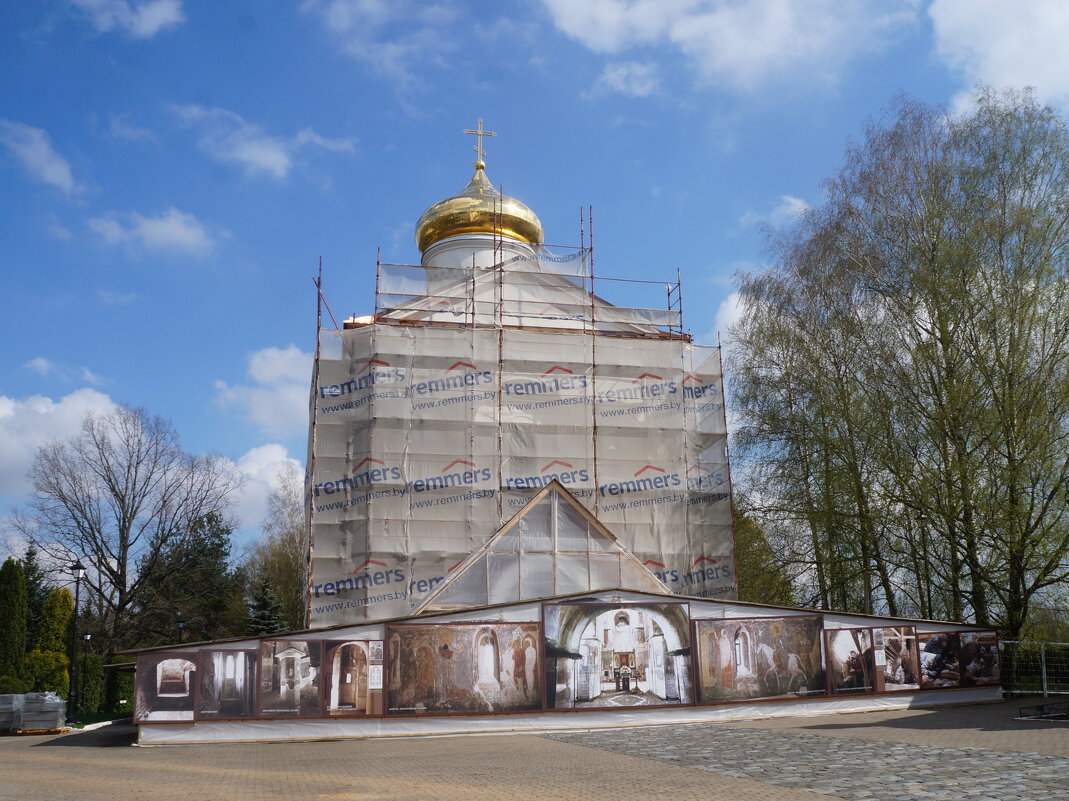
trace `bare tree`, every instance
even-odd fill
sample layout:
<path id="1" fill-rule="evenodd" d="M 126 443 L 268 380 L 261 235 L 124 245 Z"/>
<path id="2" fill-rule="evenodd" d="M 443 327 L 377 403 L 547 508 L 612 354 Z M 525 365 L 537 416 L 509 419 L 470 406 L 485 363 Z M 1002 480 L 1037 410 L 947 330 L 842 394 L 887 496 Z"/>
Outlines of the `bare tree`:
<path id="1" fill-rule="evenodd" d="M 288 630 L 304 628 L 306 617 L 305 564 L 307 556 L 307 528 L 303 489 L 303 477 L 295 466 L 288 464 L 277 473 L 275 486 L 268 498 L 268 509 L 263 525 L 263 536 L 250 547 L 246 567 L 251 579 L 250 586 L 267 583 L 281 601 L 283 621 Z"/>
<path id="2" fill-rule="evenodd" d="M 737 443 L 762 508 L 753 510 L 766 532 L 809 530 L 809 542 L 793 537 L 799 548 L 777 550 L 808 563 L 821 603 L 834 608 L 915 613 L 1001 625 L 1013 636 L 1026 627 L 1030 605 L 1069 579 L 1069 218 L 1069 129 L 1056 111 L 1038 106 L 1031 93 L 980 91 L 974 110 L 961 117 L 904 98 L 894 104 L 886 118 L 870 126 L 863 142 L 848 149 L 844 167 L 828 185 L 828 202 L 808 213 L 800 226 L 773 241 L 774 268 L 740 281 L 747 314 L 738 329 L 732 373 L 736 408 L 743 422 Z"/>
<path id="3" fill-rule="evenodd" d="M 220 457 L 191 455 L 183 450 L 171 423 L 140 409 L 120 406 L 107 415 L 87 414 L 82 422 L 81 433 L 67 441 L 52 441 L 39 448 L 28 475 L 34 490 L 27 509 L 16 517 L 16 526 L 33 543 L 57 562 L 81 561 L 87 569 L 84 587 L 106 655 L 131 644 L 124 641 L 126 619 L 149 589 L 147 583 L 173 581 L 178 565 L 165 565 L 162 555 L 189 535 L 196 523 L 210 515 L 224 513 L 239 482 Z"/>

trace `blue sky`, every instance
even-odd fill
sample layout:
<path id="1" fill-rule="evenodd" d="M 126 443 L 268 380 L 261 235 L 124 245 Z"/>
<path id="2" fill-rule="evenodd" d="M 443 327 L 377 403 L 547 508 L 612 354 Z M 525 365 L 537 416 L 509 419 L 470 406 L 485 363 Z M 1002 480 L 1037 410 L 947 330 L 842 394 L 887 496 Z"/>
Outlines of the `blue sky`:
<path id="1" fill-rule="evenodd" d="M 338 318 L 371 311 L 376 247 L 388 261 L 418 263 L 412 227 L 426 206 L 461 189 L 470 176 L 474 142 L 460 133 L 481 118 L 498 136 L 486 142 L 489 177 L 540 214 L 550 242 L 578 245 L 579 206 L 594 206 L 597 272 L 606 276 L 663 279 L 682 271 L 686 327 L 706 341 L 733 318 L 732 275 L 763 261 L 762 222 L 786 226 L 799 211 L 822 200 L 821 180 L 835 173 L 846 144 L 900 92 L 953 108 L 966 108 L 971 85 L 1034 86 L 1042 99 L 1063 108 L 1069 94 L 1069 5 L 1063 2 L 762 0 L 538 0 L 510 3 L 389 0 L 226 0 L 44 0 L 0 4 L 0 526 L 0 551 L 5 539 L 2 517 L 29 492 L 23 475 L 39 443 L 73 434 L 83 413 L 117 402 L 141 406 L 174 422 L 188 450 L 220 452 L 248 481 L 236 507 L 246 537 L 257 528 L 271 478 L 286 460 L 304 460 L 314 315 L 313 274 L 323 258 L 327 298 Z M 609 299 L 636 299 L 608 289 Z"/>

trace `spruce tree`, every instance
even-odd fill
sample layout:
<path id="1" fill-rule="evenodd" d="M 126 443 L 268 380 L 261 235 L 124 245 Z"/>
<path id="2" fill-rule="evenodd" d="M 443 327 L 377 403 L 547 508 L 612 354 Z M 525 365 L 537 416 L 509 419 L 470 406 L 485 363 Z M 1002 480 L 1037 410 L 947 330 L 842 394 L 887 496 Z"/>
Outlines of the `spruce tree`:
<path id="1" fill-rule="evenodd" d="M 31 650 L 36 647 L 37 633 L 43 608 L 51 587 L 38 559 L 38 550 L 31 544 L 22 560 L 22 564 L 25 578 L 27 599 L 27 651 Z"/>
<path id="2" fill-rule="evenodd" d="M 8 558 L 0 568 L 0 677 L 20 678 L 23 673 L 23 662 L 26 651 L 27 599 L 25 578 L 21 562 L 13 558 Z"/>
<path id="3" fill-rule="evenodd" d="M 248 631 L 249 635 L 260 636 L 273 634 L 283 631 L 285 627 L 281 602 L 271 586 L 266 582 L 261 582 L 251 599 Z"/>

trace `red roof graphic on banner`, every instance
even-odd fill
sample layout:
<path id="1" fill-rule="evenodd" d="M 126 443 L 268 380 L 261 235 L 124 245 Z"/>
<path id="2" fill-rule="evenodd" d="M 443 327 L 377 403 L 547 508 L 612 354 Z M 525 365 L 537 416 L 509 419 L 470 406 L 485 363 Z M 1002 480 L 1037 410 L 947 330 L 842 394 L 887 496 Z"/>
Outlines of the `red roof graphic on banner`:
<path id="1" fill-rule="evenodd" d="M 368 363 L 360 370 L 357 374 L 361 373 L 372 365 L 378 365 L 387 367 L 391 365 L 388 362 L 376 359 L 369 359 Z"/>
<path id="2" fill-rule="evenodd" d="M 385 563 L 374 560 L 368 559 L 365 562 L 355 568 L 352 572 L 356 573 L 364 569 L 369 565 L 374 565 L 382 567 L 388 567 L 389 566 Z"/>
<path id="3" fill-rule="evenodd" d="M 386 464 L 382 461 L 371 457 L 366 457 L 357 464 L 354 470 L 359 470 L 364 464 L 368 463 L 372 463 L 382 465 Z"/>
<path id="4" fill-rule="evenodd" d="M 456 459 L 444 468 L 442 470 L 443 473 L 449 470 L 454 466 L 458 464 L 465 465 L 471 467 L 475 467 L 474 463 L 466 460 L 460 459 Z"/>
<path id="5" fill-rule="evenodd" d="M 661 376 L 651 373 L 645 372 L 633 379 L 633 384 L 646 378 L 650 378 L 658 380 L 664 380 Z"/>
<path id="6" fill-rule="evenodd" d="M 644 566 L 648 565 L 652 565 L 659 568 L 664 569 L 665 565 L 651 559 L 647 560 L 643 563 Z"/>
<path id="7" fill-rule="evenodd" d="M 700 472 L 704 472 L 706 473 L 711 472 L 709 469 L 701 467 L 700 465 L 695 465 L 691 467 L 685 472 L 688 474 L 696 470 Z"/>
<path id="8" fill-rule="evenodd" d="M 571 468 L 574 466 L 572 464 L 559 460 L 553 460 L 542 468 L 541 468 L 540 472 L 544 472 L 549 469 L 556 465 L 558 465 L 567 468 Z"/>
<path id="9" fill-rule="evenodd" d="M 635 478 L 648 470 L 651 470 L 663 473 L 667 472 L 663 468 L 648 464 L 645 465 L 645 466 L 633 474 Z"/>
<path id="10" fill-rule="evenodd" d="M 703 381 L 692 374 L 688 374 L 683 378 L 682 383 L 686 383 L 688 380 L 693 381 L 697 383 L 704 383 Z"/>
<path id="11" fill-rule="evenodd" d="M 472 370 L 476 370 L 477 369 L 475 365 L 467 362 L 461 361 L 457 361 L 448 368 L 447 368 L 446 372 L 451 371 L 459 367 L 466 367 Z"/>
<path id="12" fill-rule="evenodd" d="M 461 565 L 465 560 L 463 559 L 448 568 L 447 573 L 451 572 Z"/>
<path id="13" fill-rule="evenodd" d="M 556 365 L 546 370 L 542 375 L 543 377 L 555 372 L 559 371 L 560 372 L 571 374 L 573 373 L 573 371 L 564 367 Z"/>
<path id="14" fill-rule="evenodd" d="M 691 570 L 700 563 L 704 561 L 713 564 L 717 564 L 717 560 L 707 557 L 703 555 L 695 559 L 691 566 Z"/>

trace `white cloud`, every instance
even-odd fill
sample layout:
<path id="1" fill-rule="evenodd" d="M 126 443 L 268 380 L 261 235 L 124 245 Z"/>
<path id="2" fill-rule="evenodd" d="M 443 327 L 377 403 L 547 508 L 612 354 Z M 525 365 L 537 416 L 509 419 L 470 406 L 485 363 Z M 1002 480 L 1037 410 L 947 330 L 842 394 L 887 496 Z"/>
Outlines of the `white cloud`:
<path id="1" fill-rule="evenodd" d="M 100 302 L 105 305 L 124 305 L 135 301 L 139 299 L 139 295 L 135 293 L 122 293 L 101 289 L 97 291 L 97 297 Z"/>
<path id="2" fill-rule="evenodd" d="M 147 217 L 137 213 L 112 213 L 104 217 L 93 218 L 88 221 L 88 226 L 110 244 L 124 244 L 138 249 L 167 252 L 183 252 L 197 256 L 208 255 L 216 244 L 207 226 L 191 214 L 180 211 L 172 207 L 156 217 Z"/>
<path id="3" fill-rule="evenodd" d="M 957 71 L 970 83 L 981 82 L 998 87 L 1015 87 L 1032 86 L 1043 100 L 1064 105 L 1069 103 L 1069 49 L 1064 45 L 1069 38 L 1069 5 L 1062 0 L 1030 0 L 1026 3 L 1007 3 L 1000 0 L 935 0 L 927 10 L 933 24 L 938 56 L 951 68 Z M 959 108 L 969 102 L 967 95 L 957 100 Z"/>
<path id="4" fill-rule="evenodd" d="M 394 82 L 402 90 L 418 89 L 417 70 L 427 63 L 444 65 L 444 56 L 456 48 L 461 35 L 448 29 L 460 16 L 453 4 L 448 2 L 424 2 L 420 0 L 305 0 L 300 7 L 303 12 L 316 14 L 335 38 L 344 53 Z"/>
<path id="5" fill-rule="evenodd" d="M 668 44 L 689 58 L 703 81 L 725 85 L 749 91 L 769 81 L 803 75 L 808 82 L 831 79 L 843 60 L 878 45 L 885 34 L 913 21 L 915 14 L 911 1 L 900 0 L 890 14 L 872 0 L 847 4 L 831 0 L 622 0 L 542 0 L 558 29 L 597 53 L 618 54 L 634 47 Z"/>
<path id="6" fill-rule="evenodd" d="M 635 97 L 646 97 L 658 90 L 660 85 L 656 65 L 650 63 L 628 62 L 613 62 L 605 65 L 602 73 L 595 84 L 595 90 L 610 91 Z"/>
<path id="7" fill-rule="evenodd" d="M 0 141 L 22 165 L 32 178 L 59 189 L 69 196 L 77 187 L 74 181 L 70 164 L 53 149 L 49 135 L 46 131 L 22 123 L 0 119 Z"/>
<path id="8" fill-rule="evenodd" d="M 31 370 L 41 376 L 46 377 L 55 370 L 54 364 L 49 360 L 43 357 L 36 357 L 24 363 L 24 367 Z"/>
<path id="9" fill-rule="evenodd" d="M 63 363 L 48 359 L 42 356 L 38 356 L 24 363 L 23 367 L 32 371 L 43 377 L 65 382 L 80 382 L 96 386 L 107 383 L 107 380 L 93 372 L 85 366 L 72 367 Z"/>
<path id="10" fill-rule="evenodd" d="M 109 134 L 114 138 L 129 141 L 156 141 L 157 138 L 154 132 L 149 129 L 141 127 L 129 122 L 123 115 L 113 115 L 109 115 Z"/>
<path id="11" fill-rule="evenodd" d="M 284 348 L 268 347 L 249 354 L 247 372 L 251 384 L 230 384 L 216 380 L 217 400 L 223 407 L 237 409 L 246 420 L 272 436 L 292 436 L 308 431 L 308 397 L 313 355 L 302 351 L 296 346 L 291 344 Z"/>
<path id="12" fill-rule="evenodd" d="M 0 395 L 0 496 L 16 497 L 26 494 L 30 489 L 26 479 L 26 473 L 32 462 L 37 448 L 49 441 L 70 438 L 78 433 L 83 416 L 89 411 L 105 414 L 113 410 L 114 404 L 110 397 L 93 389 L 84 388 L 71 393 L 56 401 L 42 395 L 35 395 L 21 400 Z"/>
<path id="13" fill-rule="evenodd" d="M 175 106 L 174 111 L 183 122 L 198 129 L 201 137 L 198 144 L 202 151 L 219 161 L 238 163 L 248 175 L 266 174 L 277 179 L 285 179 L 290 172 L 296 152 L 305 146 L 312 145 L 334 152 L 355 152 L 355 140 L 344 138 L 331 139 L 320 135 L 310 128 L 305 128 L 292 137 L 282 137 L 269 134 L 235 113 L 221 108 L 207 108 L 196 105 Z"/>
<path id="14" fill-rule="evenodd" d="M 241 490 L 233 497 L 235 514 L 242 528 L 250 529 L 261 525 L 266 513 L 268 496 L 278 485 L 277 479 L 280 471 L 289 466 L 295 467 L 299 473 L 303 473 L 304 464 L 288 455 L 288 451 L 283 445 L 272 443 L 252 448 L 231 464 L 235 475 L 243 480 Z"/>
<path id="15" fill-rule="evenodd" d="M 796 222 L 810 209 L 810 205 L 804 200 L 790 195 L 781 195 L 777 204 L 766 214 L 760 214 L 753 212 L 748 212 L 740 218 L 740 224 L 751 225 L 759 223 L 767 223 L 780 228 L 789 226 Z"/>
<path id="16" fill-rule="evenodd" d="M 72 4 L 87 14 L 94 27 L 100 32 L 121 31 L 133 38 L 144 39 L 151 38 L 162 30 L 182 23 L 185 19 L 182 8 L 182 0 L 69 0 Z"/>
<path id="17" fill-rule="evenodd" d="M 717 310 L 711 335 L 707 335 L 708 341 L 715 342 L 718 332 L 722 341 L 727 341 L 730 328 L 741 320 L 746 310 L 739 293 L 733 292 L 720 303 Z"/>

